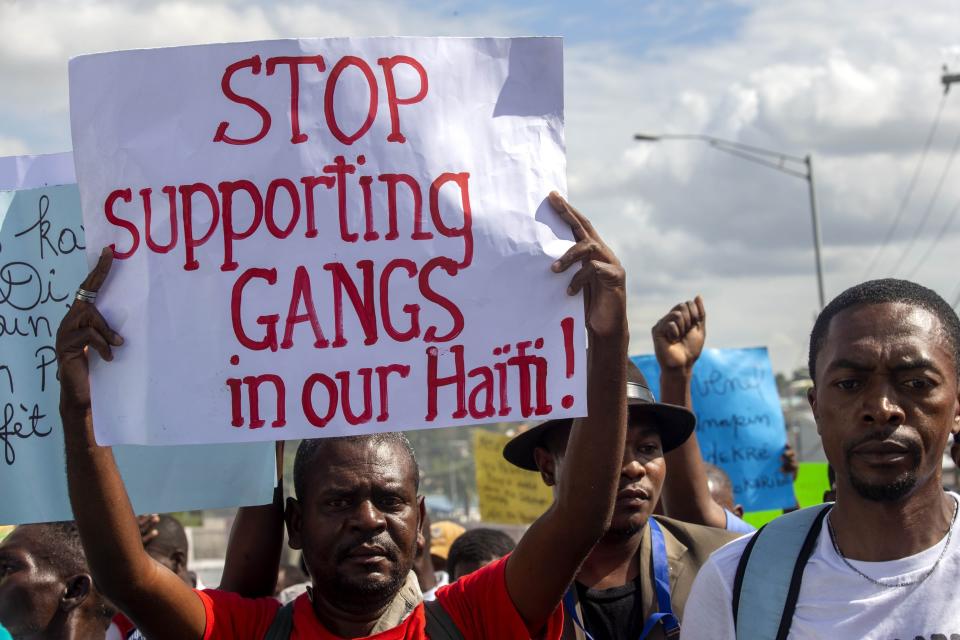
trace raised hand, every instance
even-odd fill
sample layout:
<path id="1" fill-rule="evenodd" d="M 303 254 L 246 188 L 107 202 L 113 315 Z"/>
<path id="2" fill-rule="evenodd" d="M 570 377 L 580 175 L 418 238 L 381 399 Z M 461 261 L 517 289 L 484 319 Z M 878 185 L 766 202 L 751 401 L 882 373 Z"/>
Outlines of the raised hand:
<path id="1" fill-rule="evenodd" d="M 565 222 L 571 226 L 577 243 L 552 264 L 553 271 L 559 273 L 567 270 L 572 264 L 580 263 L 581 267 L 574 275 L 568 288 L 568 294 L 574 295 L 583 290 L 585 296 L 586 324 L 594 337 L 615 337 L 626 332 L 626 309 L 625 272 L 615 254 L 603 241 L 588 219 L 556 192 L 551 192 L 548 199 L 550 203 Z"/>
<path id="2" fill-rule="evenodd" d="M 681 370 L 689 372 L 700 355 L 704 346 L 706 330 L 706 315 L 702 298 L 698 296 L 692 301 L 687 301 L 677 305 L 654 325 L 652 333 L 656 357 L 662 370 Z"/>
<path id="3" fill-rule="evenodd" d="M 61 408 L 87 408 L 90 403 L 90 392 L 88 374 L 87 348 L 93 348 L 106 361 L 112 360 L 112 348 L 123 344 L 123 338 L 111 329 L 92 302 L 76 299 L 62 321 L 57 331 L 56 346 L 61 387 Z M 103 249 L 99 261 L 80 286 L 86 292 L 95 293 L 99 291 L 108 276 L 113 259 L 112 250 L 108 247 Z"/>

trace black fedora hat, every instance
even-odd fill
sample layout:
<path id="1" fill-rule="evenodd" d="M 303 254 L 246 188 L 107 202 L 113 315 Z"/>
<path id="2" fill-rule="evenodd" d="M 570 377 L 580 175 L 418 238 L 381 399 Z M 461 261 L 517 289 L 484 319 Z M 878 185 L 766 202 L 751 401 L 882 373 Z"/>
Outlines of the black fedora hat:
<path id="1" fill-rule="evenodd" d="M 627 387 L 626 391 L 629 416 L 631 421 L 643 416 L 651 418 L 651 423 L 658 429 L 664 453 L 671 451 L 686 442 L 696 426 L 695 414 L 683 407 L 665 403 L 657 402 L 642 373 L 633 362 L 628 360 L 627 365 Z M 573 418 L 562 418 L 547 421 L 533 427 L 511 439 L 504 447 L 503 455 L 506 460 L 518 467 L 533 471 L 538 471 L 534 456 L 535 449 L 552 429 L 572 425 Z"/>

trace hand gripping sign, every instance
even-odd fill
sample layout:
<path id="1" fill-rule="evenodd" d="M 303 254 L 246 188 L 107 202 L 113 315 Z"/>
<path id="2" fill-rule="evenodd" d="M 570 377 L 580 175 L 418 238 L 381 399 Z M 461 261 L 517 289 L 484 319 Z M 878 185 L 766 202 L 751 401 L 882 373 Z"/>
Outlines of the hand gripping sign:
<path id="1" fill-rule="evenodd" d="M 551 190 L 564 190 L 562 55 L 560 39 L 373 38 L 275 41 L 119 52 L 78 57 L 70 63 L 71 120 L 90 262 L 109 244 L 118 258 L 97 303 L 110 325 L 127 339 L 112 363 L 92 363 L 94 417 L 99 442 L 157 444 L 289 439 L 584 414 L 585 404 L 583 301 L 565 295 L 566 278 L 550 272 L 550 263 L 570 245 L 570 232 L 544 199 Z"/>

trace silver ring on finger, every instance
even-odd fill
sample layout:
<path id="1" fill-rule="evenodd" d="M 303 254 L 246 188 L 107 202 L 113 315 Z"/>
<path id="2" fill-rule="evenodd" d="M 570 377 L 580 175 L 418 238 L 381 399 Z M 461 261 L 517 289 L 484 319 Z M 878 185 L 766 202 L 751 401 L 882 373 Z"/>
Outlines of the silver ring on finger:
<path id="1" fill-rule="evenodd" d="M 78 288 L 75 296 L 75 300 L 90 303 L 95 303 L 97 296 L 97 291 L 89 291 L 82 288 Z"/>

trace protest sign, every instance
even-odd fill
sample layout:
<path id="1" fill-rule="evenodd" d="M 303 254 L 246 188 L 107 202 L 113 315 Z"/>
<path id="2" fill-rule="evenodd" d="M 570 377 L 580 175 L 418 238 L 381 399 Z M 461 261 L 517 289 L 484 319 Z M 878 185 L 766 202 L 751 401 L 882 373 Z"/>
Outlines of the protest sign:
<path id="1" fill-rule="evenodd" d="M 105 318 L 128 340 L 111 364 L 93 363 L 93 405 L 98 437 L 105 443 L 196 443 L 305 438 L 585 414 L 583 301 L 564 294 L 570 276 L 551 273 L 550 264 L 570 246 L 571 232 L 545 200 L 550 190 L 564 190 L 562 51 L 559 38 L 342 38 L 256 42 L 106 53 L 75 58 L 69 63 L 72 131 L 91 265 L 103 246 L 111 245 L 118 259 L 100 301 Z M 146 409 L 147 420 L 129 420 L 132 410 Z"/>
<path id="2" fill-rule="evenodd" d="M 527 525 L 533 522 L 551 505 L 553 498 L 551 489 L 543 483 L 538 473 L 521 469 L 506 461 L 502 454 L 504 446 L 510 440 L 509 436 L 476 429 L 473 435 L 473 445 L 479 506 L 482 521 L 491 523 Z"/>
<path id="3" fill-rule="evenodd" d="M 828 463 L 813 463 L 799 463 L 798 477 L 794 483 L 794 489 L 798 505 L 802 508 L 814 506 L 822 503 L 824 492 L 829 489 L 829 479 L 827 473 Z M 758 528 L 783 514 L 783 510 L 764 510 L 744 514 L 744 520 Z"/>
<path id="4" fill-rule="evenodd" d="M 0 503 L 0 523 L 15 524 L 73 519 L 66 484 L 62 428 L 59 416 L 59 388 L 54 344 L 56 330 L 86 272 L 80 204 L 69 153 L 50 156 L 0 158 L 0 337 L 3 345 L 0 362 L 0 481 L 6 492 Z M 272 499 L 275 470 L 274 447 L 266 442 L 234 445 L 183 447 L 116 447 L 115 454 L 133 505 L 138 512 L 160 512 L 265 503 Z"/>
<path id="5" fill-rule="evenodd" d="M 692 394 L 693 408 L 697 416 L 696 433 L 704 460 L 722 468 L 731 477 L 735 499 L 748 511 L 786 508 L 795 504 L 790 477 L 780 472 L 782 453 L 786 444 L 786 431 L 773 372 L 766 347 L 741 349 L 705 349 L 693 368 Z M 659 398 L 659 367 L 653 354 L 632 358 L 643 373 L 655 395 Z"/>

